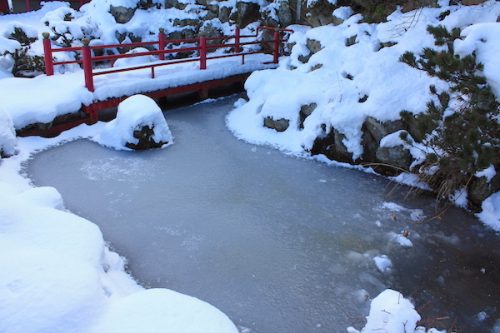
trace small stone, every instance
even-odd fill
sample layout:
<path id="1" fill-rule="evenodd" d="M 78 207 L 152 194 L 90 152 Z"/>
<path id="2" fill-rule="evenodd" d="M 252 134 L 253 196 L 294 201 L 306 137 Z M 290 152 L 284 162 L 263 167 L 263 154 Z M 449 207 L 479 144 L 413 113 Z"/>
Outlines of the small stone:
<path id="1" fill-rule="evenodd" d="M 265 127 L 276 130 L 278 132 L 283 132 L 288 129 L 289 125 L 289 120 L 287 119 L 282 118 L 275 120 L 272 117 L 268 116 L 264 118 L 264 127 Z"/>

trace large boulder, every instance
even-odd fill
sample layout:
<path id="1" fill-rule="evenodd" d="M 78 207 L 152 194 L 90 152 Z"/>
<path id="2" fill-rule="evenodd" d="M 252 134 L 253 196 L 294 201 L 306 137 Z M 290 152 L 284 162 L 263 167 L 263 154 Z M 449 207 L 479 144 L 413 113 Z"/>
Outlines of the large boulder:
<path id="1" fill-rule="evenodd" d="M 399 130 L 386 136 L 381 140 L 378 148 L 376 151 L 376 161 L 383 164 L 375 166 L 375 170 L 380 173 L 391 176 L 399 174 L 404 171 L 409 171 L 413 158 L 410 152 L 409 147 L 414 141 L 407 131 Z"/>
<path id="2" fill-rule="evenodd" d="M 317 108 L 317 103 L 311 103 L 303 105 L 302 105 L 299 112 L 299 128 L 302 129 L 304 128 L 304 122 L 307 117 L 311 115 L 313 111 Z"/>
<path id="3" fill-rule="evenodd" d="M 221 28 L 215 25 L 211 22 L 205 22 L 200 29 L 198 36 L 203 37 L 212 38 L 225 36 Z M 211 40 L 207 41 L 208 46 L 209 45 L 214 45 L 221 44 L 221 40 L 219 39 L 214 39 L 216 40 Z"/>
<path id="4" fill-rule="evenodd" d="M 173 141 L 172 136 L 167 123 L 161 110 L 153 99 L 143 95 L 135 95 L 128 98 L 119 105 L 116 118 L 105 126 L 101 133 L 94 138 L 95 141 L 106 146 L 117 149 L 127 149 L 142 150 L 162 147 Z"/>
<path id="5" fill-rule="evenodd" d="M 227 6 L 221 6 L 220 5 L 218 14 L 218 18 L 222 23 L 226 23 L 229 22 L 232 8 Z"/>
<path id="6" fill-rule="evenodd" d="M 400 120 L 384 122 L 381 122 L 376 119 L 372 117 L 367 117 L 364 122 L 362 126 L 362 139 L 363 153 L 362 160 L 372 162 L 377 161 L 376 152 L 379 147 L 380 142 L 383 138 L 389 134 L 405 128 L 403 124 Z"/>
<path id="7" fill-rule="evenodd" d="M 116 22 L 122 24 L 126 23 L 130 21 L 134 15 L 136 10 L 136 7 L 131 8 L 122 6 L 116 6 L 110 5 L 110 12 L 111 14 L 114 18 Z"/>
<path id="8" fill-rule="evenodd" d="M 336 7 L 330 1 L 316 0 L 311 1 L 307 1 L 307 6 L 306 10 L 305 19 L 308 24 L 313 27 L 317 27 L 326 25 L 336 23 L 335 17 L 332 14 Z"/>
<path id="9" fill-rule="evenodd" d="M 240 1 L 236 3 L 236 11 L 231 15 L 231 19 L 235 21 L 240 28 L 244 28 L 250 23 L 258 21 L 260 18 L 260 7 L 258 4 L 251 2 L 246 2 Z"/>
<path id="10" fill-rule="evenodd" d="M 310 151 L 311 155 L 317 155 L 321 154 L 325 155 L 328 159 L 343 162 L 349 163 L 353 163 L 352 153 L 348 151 L 348 150 L 344 143 L 345 135 L 334 128 L 330 127 L 329 131 L 324 131 L 323 134 L 316 138 Z"/>
<path id="11" fill-rule="evenodd" d="M 500 191 L 500 172 L 494 171 L 495 170 L 493 166 L 489 167 L 492 168 L 491 176 L 486 173 L 482 174 L 478 173 L 472 178 L 469 184 L 468 191 L 469 208 L 475 211 L 479 211 L 483 201 L 491 195 L 496 192 Z"/>

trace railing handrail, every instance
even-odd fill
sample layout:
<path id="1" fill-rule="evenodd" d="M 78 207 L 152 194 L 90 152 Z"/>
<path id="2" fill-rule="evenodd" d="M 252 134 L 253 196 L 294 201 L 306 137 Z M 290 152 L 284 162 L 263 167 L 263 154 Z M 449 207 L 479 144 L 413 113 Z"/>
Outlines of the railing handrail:
<path id="1" fill-rule="evenodd" d="M 155 78 L 155 68 L 174 64 L 200 61 L 200 70 L 205 70 L 207 66 L 207 60 L 239 56 L 242 56 L 242 64 L 244 64 L 246 55 L 264 53 L 261 50 L 257 51 L 241 52 L 241 47 L 247 45 L 256 45 L 264 43 L 273 43 L 273 63 L 278 63 L 280 51 L 280 44 L 287 40 L 281 38 L 281 33 L 290 33 L 294 31 L 290 29 L 263 26 L 257 28 L 255 35 L 241 35 L 239 27 L 236 27 L 234 36 L 203 37 L 184 39 L 167 39 L 164 30 L 160 29 L 157 41 L 137 42 L 122 44 L 113 44 L 91 45 L 89 40 L 83 40 L 84 46 L 56 48 L 52 48 L 49 33 L 43 33 L 44 58 L 47 76 L 54 75 L 54 66 L 69 64 L 82 64 L 85 80 L 85 86 L 89 91 L 94 92 L 93 76 L 150 68 L 152 77 Z M 93 72 L 93 64 L 102 61 L 114 61 L 124 58 L 141 57 L 143 56 L 159 56 L 159 62 L 135 66 L 129 66 L 124 68 L 106 69 L 97 72 Z M 157 45 L 159 50 L 131 53 L 94 56 L 92 51 L 101 49 L 122 48 L 130 48 Z M 58 61 L 54 61 L 52 53 L 70 51 L 81 52 L 81 59 Z M 165 55 L 180 52 L 192 52 L 197 50 L 200 56 L 193 58 L 165 61 Z M 273 31 L 273 40 L 240 41 L 243 38 L 258 38 L 260 30 Z M 207 54 L 209 50 L 225 49 L 223 48 L 232 48 L 234 52 L 230 54 L 209 56 Z M 169 44 L 192 44 L 196 42 L 197 46 L 166 49 Z M 222 44 L 209 45 L 206 41 L 217 41 L 222 40 Z M 231 39 L 235 39 L 233 43 L 223 43 Z"/>

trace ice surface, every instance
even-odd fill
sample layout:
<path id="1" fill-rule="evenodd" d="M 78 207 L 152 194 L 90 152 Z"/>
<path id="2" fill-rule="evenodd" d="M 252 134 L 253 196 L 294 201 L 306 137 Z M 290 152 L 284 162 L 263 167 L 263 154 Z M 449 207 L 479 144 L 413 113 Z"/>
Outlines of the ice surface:
<path id="1" fill-rule="evenodd" d="M 363 288 L 371 298 L 390 287 L 413 297 L 417 306 L 432 301 L 433 307 L 422 310 L 422 318 L 448 316 L 466 330 L 476 325 L 475 315 L 486 308 L 498 309 L 499 290 L 494 278 L 498 271 L 499 253 L 496 236 L 471 216 L 452 207 L 441 219 L 417 223 L 414 215 L 431 217 L 435 214 L 433 198 L 426 196 L 404 200 L 406 192 L 382 177 L 286 156 L 266 147 L 256 147 L 234 139 L 224 125 L 224 117 L 237 98 L 205 103 L 167 113 L 170 128 L 177 142 L 167 149 L 137 153 L 113 151 L 90 142 L 77 141 L 41 153 L 31 162 L 28 170 L 37 185 L 54 185 L 62 194 L 69 209 L 99 224 L 106 240 L 129 261 L 129 268 L 142 284 L 152 287 L 165 287 L 203 299 L 226 313 L 235 323 L 256 333 L 322 332 L 343 331 L 347 326 L 363 327 L 369 303 L 358 304 L 352 293 Z M 388 243 L 388 233 L 410 230 L 413 247 L 404 249 Z M 380 273 L 371 259 L 381 253 L 389 256 L 394 266 L 389 274 Z M 482 326 L 489 329 L 494 324 L 494 319 L 486 319 Z M 438 277 L 443 277 L 447 286 L 445 294 Z M 459 237 L 459 243 L 448 243 L 446 238 Z M 492 310 L 488 318 L 498 317 L 498 310 Z M 468 291 L 474 284 L 474 298 Z M 477 267 L 485 267 L 485 275 Z"/>

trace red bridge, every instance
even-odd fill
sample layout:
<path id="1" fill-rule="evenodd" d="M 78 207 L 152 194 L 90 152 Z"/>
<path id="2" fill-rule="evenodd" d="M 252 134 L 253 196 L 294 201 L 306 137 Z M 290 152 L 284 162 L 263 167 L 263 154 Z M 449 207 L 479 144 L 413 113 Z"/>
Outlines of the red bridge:
<path id="1" fill-rule="evenodd" d="M 59 66 L 80 65 L 83 70 L 81 81 L 85 86 L 87 94 L 91 94 L 93 101 L 82 106 L 83 116 L 76 119 L 66 116 L 63 123 L 54 120 L 49 132 L 40 133 L 40 129 L 22 130 L 20 135 L 53 135 L 82 123 L 95 123 L 98 119 L 100 110 L 116 107 L 122 100 L 133 94 L 144 94 L 156 99 L 191 92 L 198 92 L 202 98 L 208 97 L 209 90 L 244 81 L 255 70 L 276 67 L 285 42 L 292 30 L 269 27 L 259 27 L 255 35 L 241 35 L 239 27 L 235 29 L 234 36 L 204 37 L 177 40 L 167 39 L 164 31 L 160 30 L 157 40 L 137 43 L 101 45 L 90 45 L 89 41 L 85 41 L 81 47 L 53 48 L 48 33 L 43 34 L 44 58 L 47 76 L 56 78 L 68 75 L 78 75 L 79 71 L 66 74 L 56 74 L 60 70 Z M 117 67 L 117 60 L 149 56 L 150 61 Z M 123 54 L 105 54 L 110 50 L 122 49 L 131 50 L 140 47 L 147 49 Z M 71 60 L 57 60 L 60 52 L 72 52 Z M 192 57 L 174 59 L 175 53 L 193 54 Z M 263 35 L 269 38 L 259 38 L 261 30 Z"/>

